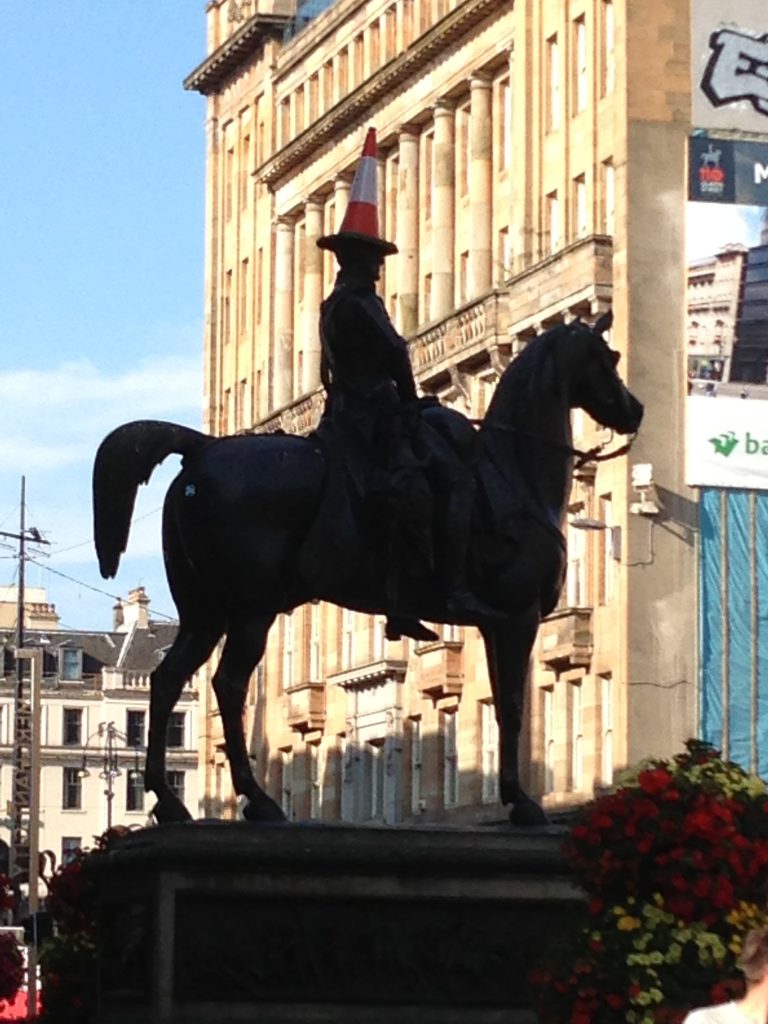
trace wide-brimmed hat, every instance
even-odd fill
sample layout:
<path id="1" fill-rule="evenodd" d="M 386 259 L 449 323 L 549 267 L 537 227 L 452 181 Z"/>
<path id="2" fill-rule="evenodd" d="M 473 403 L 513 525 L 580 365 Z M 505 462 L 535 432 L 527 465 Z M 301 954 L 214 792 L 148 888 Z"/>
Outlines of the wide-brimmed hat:
<path id="1" fill-rule="evenodd" d="M 363 242 L 376 247 L 385 255 L 391 255 L 398 252 L 397 245 L 381 238 L 379 231 L 377 200 L 377 148 L 375 128 L 371 127 L 367 132 L 362 152 L 351 187 L 349 202 L 344 218 L 338 232 L 318 238 L 317 245 L 322 249 L 335 251 L 346 242 Z"/>

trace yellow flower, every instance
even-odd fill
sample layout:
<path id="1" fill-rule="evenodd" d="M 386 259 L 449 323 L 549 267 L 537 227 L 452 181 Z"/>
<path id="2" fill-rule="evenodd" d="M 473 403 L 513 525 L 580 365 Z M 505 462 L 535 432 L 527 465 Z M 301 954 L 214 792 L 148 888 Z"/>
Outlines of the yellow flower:
<path id="1" fill-rule="evenodd" d="M 641 927 L 641 921 L 637 918 L 625 914 L 624 916 L 620 917 L 617 923 L 617 928 L 622 931 L 626 932 L 635 930 Z"/>

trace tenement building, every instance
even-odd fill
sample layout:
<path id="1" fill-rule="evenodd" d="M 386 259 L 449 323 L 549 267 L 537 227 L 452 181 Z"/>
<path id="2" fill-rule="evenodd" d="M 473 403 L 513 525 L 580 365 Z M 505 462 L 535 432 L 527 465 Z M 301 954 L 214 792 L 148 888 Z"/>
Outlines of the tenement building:
<path id="1" fill-rule="evenodd" d="M 622 374 L 646 407 L 646 421 L 629 457 L 586 463 L 576 476 L 567 525 L 569 571 L 560 607 L 541 627 L 530 669 L 523 763 L 528 786 L 551 809 L 585 799 L 620 767 L 649 754 L 669 755 L 696 731 L 694 505 L 683 487 L 682 419 L 685 390 L 686 267 L 683 244 L 686 143 L 690 124 L 688 3 L 679 0 L 328 0 L 298 7 L 287 0 L 213 0 L 207 5 L 208 56 L 184 83 L 207 97 L 205 408 L 210 433 L 311 429 L 322 409 L 318 308 L 335 277 L 334 258 L 316 247 L 317 238 L 338 228 L 346 209 L 351 179 L 368 126 L 378 129 L 381 233 L 397 242 L 400 254 L 387 258 L 379 292 L 409 347 L 419 387 L 473 418 L 482 417 L 501 371 L 538 331 L 577 317 L 590 321 L 613 308 L 612 345 L 622 353 Z M 264 662 L 253 679 L 245 720 L 257 773 L 291 817 L 400 822 L 497 818 L 498 739 L 482 645 L 475 628 L 443 628 L 437 643 L 386 642 L 382 619 L 315 603 L 278 618 Z M 234 806 L 211 692 L 204 698 L 208 807 Z M 585 450 L 612 439 L 579 411 L 574 416 L 575 443 Z"/>

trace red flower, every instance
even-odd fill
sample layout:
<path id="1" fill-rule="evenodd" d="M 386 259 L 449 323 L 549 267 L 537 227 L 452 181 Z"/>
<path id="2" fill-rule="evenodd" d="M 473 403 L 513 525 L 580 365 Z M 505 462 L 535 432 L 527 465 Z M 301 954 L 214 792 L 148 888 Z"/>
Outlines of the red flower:
<path id="1" fill-rule="evenodd" d="M 670 772 L 664 768 L 660 767 L 653 770 L 648 770 L 641 772 L 638 776 L 638 783 L 641 789 L 646 793 L 653 795 L 660 793 L 668 788 L 673 778 Z"/>

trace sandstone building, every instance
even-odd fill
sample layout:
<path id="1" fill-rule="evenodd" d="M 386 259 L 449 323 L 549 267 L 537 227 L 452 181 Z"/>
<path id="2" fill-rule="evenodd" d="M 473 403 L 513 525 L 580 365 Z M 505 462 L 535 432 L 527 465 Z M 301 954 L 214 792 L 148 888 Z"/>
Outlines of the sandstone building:
<path id="1" fill-rule="evenodd" d="M 473 417 L 482 416 L 500 371 L 537 331 L 575 316 L 592 320 L 611 306 L 625 380 L 646 405 L 646 422 L 629 458 L 585 466 L 575 483 L 568 525 L 569 574 L 560 609 L 542 626 L 532 662 L 523 760 L 530 788 L 551 808 L 582 800 L 623 765 L 647 754 L 669 754 L 696 731 L 694 504 L 683 484 L 682 424 L 685 389 L 686 268 L 683 247 L 686 145 L 690 122 L 688 3 L 678 0 L 343 0 L 294 6 L 290 0 L 213 0 L 207 5 L 208 55 L 184 84 L 207 97 L 205 408 L 209 432 L 311 428 L 321 409 L 317 312 L 334 279 L 333 261 L 314 242 L 340 225 L 366 128 L 375 124 L 379 142 L 379 208 L 383 234 L 397 242 L 401 254 L 388 260 L 379 290 L 397 327 L 408 338 L 419 387 Z M 499 817 L 495 777 L 498 742 L 482 648 L 475 629 L 447 628 L 435 644 L 385 643 L 381 619 L 312 604 L 279 619 L 251 689 L 245 724 L 258 773 L 291 816 L 385 822 L 477 818 L 479 806 Z M 232 798 L 210 689 L 205 699 L 206 791 L 210 807 Z M 609 438 L 583 415 L 575 414 L 576 443 L 587 448 Z"/>

